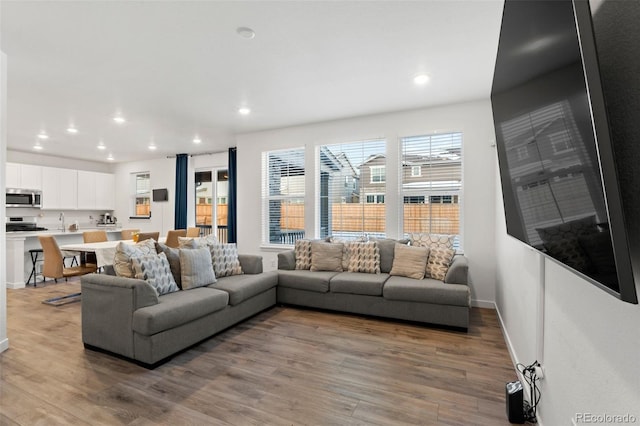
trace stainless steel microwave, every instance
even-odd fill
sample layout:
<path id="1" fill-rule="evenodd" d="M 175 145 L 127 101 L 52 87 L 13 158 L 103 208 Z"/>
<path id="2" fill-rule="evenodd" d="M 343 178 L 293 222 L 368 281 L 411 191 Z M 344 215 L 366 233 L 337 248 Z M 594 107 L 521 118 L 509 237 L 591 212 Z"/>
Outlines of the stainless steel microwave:
<path id="1" fill-rule="evenodd" d="M 6 207 L 20 207 L 41 208 L 42 204 L 42 195 L 41 191 L 37 190 L 18 189 L 6 188 Z"/>

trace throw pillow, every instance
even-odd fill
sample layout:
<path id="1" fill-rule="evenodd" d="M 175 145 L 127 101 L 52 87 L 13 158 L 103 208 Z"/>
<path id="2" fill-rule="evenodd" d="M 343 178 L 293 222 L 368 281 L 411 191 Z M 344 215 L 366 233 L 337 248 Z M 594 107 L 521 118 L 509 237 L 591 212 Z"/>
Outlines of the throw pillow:
<path id="1" fill-rule="evenodd" d="M 217 278 L 228 276 L 243 274 L 238 257 L 237 247 L 235 243 L 225 244 L 216 243 L 218 244 L 209 244 L 210 255 L 212 260 L 213 270 Z"/>
<path id="2" fill-rule="evenodd" d="M 311 266 L 311 241 L 304 239 L 300 239 L 295 241 L 294 254 L 296 263 L 295 270 L 309 270 Z"/>
<path id="3" fill-rule="evenodd" d="M 389 275 L 402 276 L 419 280 L 423 279 L 426 271 L 426 266 L 429 255 L 429 248 L 425 247 L 417 247 L 400 244 L 396 244 L 395 251 L 395 256 L 393 260 L 393 265 Z"/>
<path id="4" fill-rule="evenodd" d="M 182 289 L 187 290 L 208 285 L 216 282 L 216 278 L 214 273 L 210 251 L 206 248 L 196 248 L 198 249 L 183 250 L 179 250 L 181 274 Z"/>
<path id="5" fill-rule="evenodd" d="M 376 242 L 349 242 L 347 248 L 349 255 L 348 270 L 349 272 L 380 273 L 380 254 L 378 246 Z"/>
<path id="6" fill-rule="evenodd" d="M 447 272 L 456 252 L 452 249 L 441 247 L 431 247 L 429 253 L 426 268 L 425 277 L 444 281 Z"/>
<path id="7" fill-rule="evenodd" d="M 181 275 L 180 264 L 179 249 L 173 248 L 161 243 L 156 242 L 155 246 L 158 253 L 163 253 L 165 254 L 170 266 L 171 272 L 178 287 L 182 290 L 181 281 Z"/>
<path id="8" fill-rule="evenodd" d="M 343 271 L 342 262 L 344 245 L 339 243 L 329 243 L 318 241 L 311 242 L 311 262 L 310 271 L 334 271 L 339 272 Z"/>
<path id="9" fill-rule="evenodd" d="M 156 291 L 159 296 L 165 294 L 171 293 L 179 290 L 171 272 L 169 263 L 165 254 L 162 253 L 158 254 L 149 254 L 131 258 L 132 265 L 135 272 L 135 278 L 143 280 L 150 284 Z"/>
<path id="10" fill-rule="evenodd" d="M 418 233 L 410 233 L 409 236 L 410 245 L 413 246 L 426 247 L 430 248 L 437 247 L 441 247 L 451 249 L 454 247 L 455 235 L 440 234 Z"/>
<path id="11" fill-rule="evenodd" d="M 391 270 L 393 265 L 395 253 L 395 248 L 396 244 L 408 245 L 409 241 L 408 239 L 398 240 L 387 238 L 375 238 L 371 237 L 370 241 L 377 242 L 380 254 L 380 271 L 383 273 L 389 273 Z"/>
<path id="12" fill-rule="evenodd" d="M 117 244 L 114 259 L 114 269 L 117 276 L 132 278 L 136 275 L 133 269 L 131 262 L 131 258 L 151 254 L 157 254 L 155 246 L 155 240 L 149 239 L 137 243 L 134 245 L 121 242 Z"/>

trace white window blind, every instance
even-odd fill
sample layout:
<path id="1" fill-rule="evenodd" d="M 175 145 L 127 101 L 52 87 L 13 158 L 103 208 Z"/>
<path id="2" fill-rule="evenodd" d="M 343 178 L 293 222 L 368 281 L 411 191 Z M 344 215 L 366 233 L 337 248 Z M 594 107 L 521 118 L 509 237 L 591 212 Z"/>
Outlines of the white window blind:
<path id="1" fill-rule="evenodd" d="M 304 238 L 305 178 L 305 166 L 304 147 L 286 150 L 263 152 L 263 186 L 262 190 L 263 208 L 262 220 L 263 238 L 263 244 L 283 244 L 287 245 L 294 244 L 297 239 Z"/>
<path id="2" fill-rule="evenodd" d="M 133 217 L 149 217 L 150 215 L 151 192 L 150 173 L 148 172 L 137 172 L 131 174 L 131 193 L 130 216 Z"/>
<path id="3" fill-rule="evenodd" d="M 424 136 L 415 136 L 401 138 L 402 154 L 401 178 L 403 202 L 403 220 L 404 234 L 415 233 L 430 233 L 456 235 L 456 249 L 460 249 L 460 223 L 461 215 L 460 202 L 462 194 L 462 132 Z"/>
<path id="4" fill-rule="evenodd" d="M 321 146 L 319 150 L 319 175 L 320 189 L 318 207 L 318 213 L 320 229 L 320 237 L 333 236 L 345 239 L 353 239 L 363 236 L 385 236 L 385 206 L 384 202 L 386 190 L 386 140 L 370 140 Z"/>

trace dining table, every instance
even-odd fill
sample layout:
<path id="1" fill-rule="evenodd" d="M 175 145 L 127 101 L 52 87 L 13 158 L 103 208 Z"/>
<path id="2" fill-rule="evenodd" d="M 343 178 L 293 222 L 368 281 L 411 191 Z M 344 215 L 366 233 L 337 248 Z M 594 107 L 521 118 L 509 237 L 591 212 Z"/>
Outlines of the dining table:
<path id="1" fill-rule="evenodd" d="M 83 243 L 74 243 L 59 245 L 61 250 L 77 251 L 82 253 L 81 258 L 81 262 L 83 262 L 87 253 L 95 253 L 97 267 L 99 268 L 110 265 L 113 265 L 117 245 L 122 242 L 123 243 L 133 245 L 137 243 L 134 240 L 131 239 L 127 240 L 112 240 L 99 242 Z M 160 238 L 160 242 L 164 242 L 165 238 Z"/>

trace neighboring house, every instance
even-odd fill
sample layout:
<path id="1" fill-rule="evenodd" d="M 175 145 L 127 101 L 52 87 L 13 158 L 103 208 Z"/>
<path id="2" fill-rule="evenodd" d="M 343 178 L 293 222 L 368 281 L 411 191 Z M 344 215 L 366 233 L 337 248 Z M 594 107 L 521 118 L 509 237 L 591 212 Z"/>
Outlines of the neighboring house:
<path id="1" fill-rule="evenodd" d="M 379 204 L 385 202 L 386 184 L 386 157 L 382 154 L 374 154 L 369 157 L 359 166 L 360 172 L 360 186 L 362 196 L 365 203 L 372 203 Z"/>

